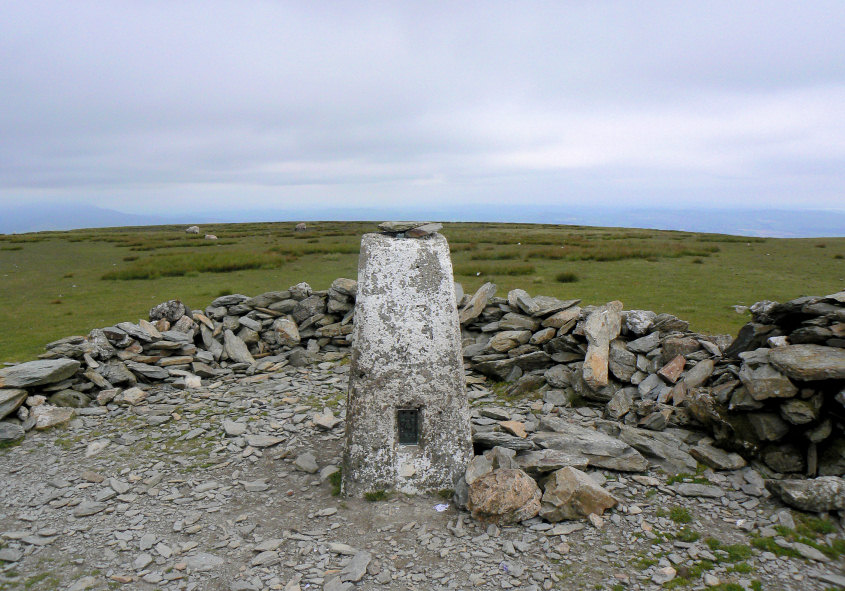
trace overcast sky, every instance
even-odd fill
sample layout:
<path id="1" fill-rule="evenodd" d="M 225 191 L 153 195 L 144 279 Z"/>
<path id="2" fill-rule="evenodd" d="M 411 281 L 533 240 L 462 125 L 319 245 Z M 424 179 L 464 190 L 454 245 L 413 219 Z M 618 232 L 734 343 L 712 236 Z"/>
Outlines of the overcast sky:
<path id="1" fill-rule="evenodd" d="M 763 1 L 403 2 L 54 1 L 0 3 L 0 204 L 70 199 L 137 213 L 315 206 L 514 204 L 845 209 L 845 0 Z"/>

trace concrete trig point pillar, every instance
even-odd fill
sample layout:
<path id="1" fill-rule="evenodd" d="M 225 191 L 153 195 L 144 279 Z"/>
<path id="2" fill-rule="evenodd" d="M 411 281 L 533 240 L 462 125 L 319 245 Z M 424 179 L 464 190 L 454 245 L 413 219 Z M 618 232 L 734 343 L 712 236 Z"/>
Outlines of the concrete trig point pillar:
<path id="1" fill-rule="evenodd" d="M 472 456 L 472 444 L 452 268 L 446 239 L 437 232 L 440 224 L 386 223 L 379 226 L 385 234 L 365 234 L 362 239 L 359 264 L 346 417 L 346 439 L 342 478 L 344 494 L 356 496 L 381 490 L 396 490 L 410 494 L 453 488 Z"/>

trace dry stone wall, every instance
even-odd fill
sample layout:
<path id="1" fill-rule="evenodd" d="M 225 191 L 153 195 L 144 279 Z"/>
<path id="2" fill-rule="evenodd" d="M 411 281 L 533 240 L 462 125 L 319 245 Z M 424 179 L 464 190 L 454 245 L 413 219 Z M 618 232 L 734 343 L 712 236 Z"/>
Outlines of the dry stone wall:
<path id="1" fill-rule="evenodd" d="M 611 441 L 624 442 L 643 455 L 673 456 L 670 436 L 676 428 L 706 428 L 719 446 L 760 460 L 775 472 L 842 476 L 845 463 L 845 291 L 825 297 L 804 297 L 784 303 L 760 302 L 751 308 L 753 317 L 734 340 L 728 335 L 705 335 L 689 331 L 687 322 L 669 314 L 624 309 L 619 301 L 600 306 L 580 306 L 580 301 L 530 295 L 519 288 L 496 298 L 496 285 L 486 284 L 475 293 L 462 296 L 459 305 L 464 362 L 469 374 L 470 398 L 490 387 L 476 373 L 496 382 L 507 381 L 507 396 L 539 392 L 542 415 L 556 406 L 591 405 L 601 409 Z M 104 414 L 108 405 L 133 405 L 145 400 L 145 384 L 162 381 L 188 389 L 222 375 L 272 372 L 288 364 L 302 366 L 312 362 L 317 351 L 336 359 L 348 354 L 357 282 L 340 278 L 326 291 L 315 291 L 306 283 L 252 297 L 236 294 L 221 296 L 199 311 L 175 299 L 150 309 L 149 319 L 120 323 L 49 343 L 41 359 L 0 369 L 0 441 L 15 441 L 32 429 L 45 429 L 69 421 L 74 414 Z M 477 452 L 499 446 L 518 451 L 523 470 L 562 463 L 559 454 L 568 454 L 575 467 L 587 454 L 597 466 L 635 466 L 642 458 L 601 449 L 600 433 L 560 433 L 551 425 L 509 425 L 505 418 L 475 417 L 473 437 Z M 696 460 L 719 469 L 736 463 L 738 457 L 709 446 L 700 446 L 690 466 L 689 456 L 676 458 L 675 468 L 694 468 Z"/>

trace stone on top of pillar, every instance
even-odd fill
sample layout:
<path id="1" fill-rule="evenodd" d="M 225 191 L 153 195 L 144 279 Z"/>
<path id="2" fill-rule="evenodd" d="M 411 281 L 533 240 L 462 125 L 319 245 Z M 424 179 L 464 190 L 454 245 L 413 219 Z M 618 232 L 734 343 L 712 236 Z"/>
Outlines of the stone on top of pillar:
<path id="1" fill-rule="evenodd" d="M 414 222 L 388 221 L 380 223 L 378 227 L 383 233 L 399 237 L 418 238 L 427 236 L 437 232 L 442 228 L 442 224 L 434 222 Z"/>

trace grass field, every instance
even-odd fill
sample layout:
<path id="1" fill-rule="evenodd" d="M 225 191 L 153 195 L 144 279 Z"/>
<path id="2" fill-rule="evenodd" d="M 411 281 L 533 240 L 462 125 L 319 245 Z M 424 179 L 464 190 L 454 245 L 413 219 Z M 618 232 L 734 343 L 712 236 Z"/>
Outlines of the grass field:
<path id="1" fill-rule="evenodd" d="M 73 334 L 86 334 L 92 328 L 145 317 L 150 306 L 176 297 L 197 308 L 204 307 L 215 297 L 228 292 L 252 295 L 306 281 L 316 289 L 326 289 L 335 277 L 356 277 L 360 234 L 374 230 L 376 224 L 363 222 L 313 222 L 305 233 L 294 233 L 294 223 L 204 225 L 201 231 L 219 236 L 217 242 L 184 233 L 184 226 L 162 226 L 0 235 L 0 361 L 21 361 L 37 357 L 47 342 Z M 748 305 L 762 299 L 785 300 L 804 295 L 825 295 L 845 288 L 845 238 L 763 239 L 685 232 L 547 225 L 450 223 L 443 230 L 451 245 L 456 280 L 470 293 L 488 279 L 499 286 L 498 296 L 518 286 L 531 294 L 583 299 L 589 305 L 620 299 L 627 309 L 638 308 L 671 313 L 690 321 L 693 331 L 733 334 L 748 318 L 733 311 L 733 304 Z"/>

